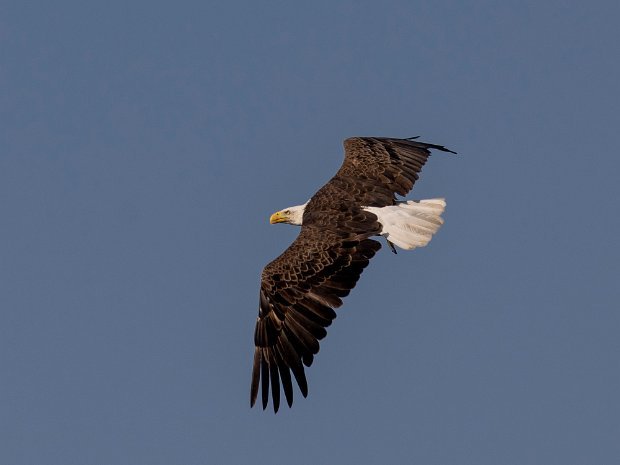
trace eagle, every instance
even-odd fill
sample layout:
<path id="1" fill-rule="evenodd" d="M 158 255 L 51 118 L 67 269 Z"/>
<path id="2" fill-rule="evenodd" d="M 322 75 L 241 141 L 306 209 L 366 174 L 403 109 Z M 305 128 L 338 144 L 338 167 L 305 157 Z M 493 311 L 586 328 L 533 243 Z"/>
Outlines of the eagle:
<path id="1" fill-rule="evenodd" d="M 444 198 L 421 200 L 399 200 L 411 190 L 432 150 L 455 153 L 444 146 L 420 142 L 415 137 L 403 139 L 378 137 L 355 137 L 344 140 L 344 161 L 337 173 L 304 204 L 287 208 L 270 215 L 270 223 L 284 223 L 301 226 L 300 234 L 285 251 L 263 269 L 259 295 L 259 309 L 254 335 L 255 346 L 250 393 L 250 406 L 255 405 L 260 387 L 263 410 L 268 406 L 270 390 L 274 412 L 279 411 L 281 387 L 290 408 L 293 402 L 293 375 L 303 397 L 307 397 L 308 387 L 304 367 L 310 367 L 319 349 L 319 343 L 326 335 L 326 329 L 336 317 L 336 310 L 354 287 L 371 259 L 381 247 L 381 243 L 371 237 L 383 236 L 394 253 L 397 247 L 408 250 L 427 245 L 443 223 L 441 216 L 446 206 Z"/>

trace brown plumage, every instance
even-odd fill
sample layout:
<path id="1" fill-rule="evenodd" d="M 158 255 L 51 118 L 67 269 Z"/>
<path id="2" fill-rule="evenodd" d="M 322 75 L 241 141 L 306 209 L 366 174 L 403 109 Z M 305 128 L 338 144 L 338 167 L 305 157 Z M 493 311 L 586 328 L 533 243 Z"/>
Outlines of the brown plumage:
<path id="1" fill-rule="evenodd" d="M 409 139 L 398 139 L 365 137 L 345 139 L 345 160 L 336 175 L 313 196 L 303 211 L 303 224 L 299 235 L 286 251 L 263 269 L 261 280 L 258 317 L 255 330 L 255 348 L 251 387 L 251 406 L 255 404 L 262 378 L 261 394 L 263 409 L 268 405 L 270 386 L 274 412 L 279 409 L 281 384 L 289 407 L 293 401 L 292 373 L 304 398 L 308 391 L 304 368 L 310 366 L 319 350 L 319 341 L 326 336 L 326 329 L 337 315 L 334 309 L 342 306 L 342 300 L 356 284 L 363 270 L 382 245 L 369 237 L 381 234 L 381 226 L 375 214 L 366 211 L 362 207 L 382 207 L 396 204 L 395 194 L 404 195 L 411 190 L 432 149 L 451 152 L 443 146 L 428 144 Z"/>

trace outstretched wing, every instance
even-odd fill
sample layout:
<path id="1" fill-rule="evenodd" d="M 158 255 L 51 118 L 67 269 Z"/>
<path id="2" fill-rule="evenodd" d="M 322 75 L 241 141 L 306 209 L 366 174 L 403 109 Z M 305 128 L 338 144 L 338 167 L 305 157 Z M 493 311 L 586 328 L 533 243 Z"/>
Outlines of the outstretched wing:
<path id="1" fill-rule="evenodd" d="M 325 230 L 312 226 L 303 226 L 298 237 L 282 255 L 265 267 L 262 274 L 259 313 L 255 330 L 255 349 L 251 387 L 251 406 L 255 404 L 262 378 L 262 404 L 265 409 L 268 403 L 270 383 L 274 412 L 279 409 L 281 383 L 289 408 L 293 401 L 292 372 L 303 396 L 307 397 L 307 384 L 304 368 L 311 365 L 315 354 L 319 351 L 319 341 L 326 336 L 326 328 L 336 316 L 334 309 L 342 305 L 342 298 L 347 296 L 358 280 L 362 272 L 381 245 L 365 235 L 341 233 L 331 229 Z M 370 222 L 377 218 L 371 214 L 367 214 Z"/>
<path id="2" fill-rule="evenodd" d="M 379 207 L 394 204 L 394 194 L 405 196 L 413 187 L 423 166 L 426 162 L 431 153 L 431 149 L 454 153 L 443 146 L 419 142 L 414 138 L 402 139 L 371 137 L 355 137 L 344 140 L 345 156 L 344 161 L 341 167 L 334 177 L 323 187 L 324 193 L 317 192 L 324 201 L 337 194 L 346 196 L 351 201 L 358 205 Z"/>

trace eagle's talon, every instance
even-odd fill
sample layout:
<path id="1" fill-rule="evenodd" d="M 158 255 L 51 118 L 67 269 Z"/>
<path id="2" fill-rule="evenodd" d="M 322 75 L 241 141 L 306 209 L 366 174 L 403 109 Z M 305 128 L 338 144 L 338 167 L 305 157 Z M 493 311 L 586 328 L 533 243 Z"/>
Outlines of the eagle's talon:
<path id="1" fill-rule="evenodd" d="M 386 238 L 386 241 L 389 246 L 394 254 L 397 254 L 397 252 L 393 243 Z"/>

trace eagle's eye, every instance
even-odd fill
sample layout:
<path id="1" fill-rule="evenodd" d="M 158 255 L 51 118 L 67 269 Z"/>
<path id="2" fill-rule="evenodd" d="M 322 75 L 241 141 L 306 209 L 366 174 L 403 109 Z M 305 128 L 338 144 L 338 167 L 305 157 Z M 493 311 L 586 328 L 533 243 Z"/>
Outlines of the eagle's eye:
<path id="1" fill-rule="evenodd" d="M 285 210 L 285 212 L 284 213 L 288 215 L 289 213 L 290 215 L 290 210 Z"/>

